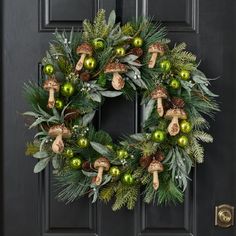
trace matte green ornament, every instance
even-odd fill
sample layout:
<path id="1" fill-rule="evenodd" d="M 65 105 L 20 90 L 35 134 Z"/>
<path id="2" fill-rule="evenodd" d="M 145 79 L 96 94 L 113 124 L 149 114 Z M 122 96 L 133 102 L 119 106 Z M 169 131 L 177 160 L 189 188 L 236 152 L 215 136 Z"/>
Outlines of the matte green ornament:
<path id="1" fill-rule="evenodd" d="M 159 143 L 164 141 L 166 137 L 166 133 L 164 131 L 160 130 L 155 130 L 152 134 L 152 139 L 154 142 L 158 142 Z"/>
<path id="2" fill-rule="evenodd" d="M 171 64 L 169 60 L 164 60 L 160 62 L 160 68 L 161 68 L 163 72 L 169 72 L 171 68 Z"/>
<path id="3" fill-rule="evenodd" d="M 104 49 L 105 45 L 104 40 L 99 38 L 95 39 L 92 41 L 92 44 L 95 50 L 100 50 Z"/>
<path id="4" fill-rule="evenodd" d="M 80 148 L 87 148 L 89 144 L 89 142 L 87 138 L 83 137 L 82 137 L 78 139 L 77 143 Z"/>
<path id="5" fill-rule="evenodd" d="M 61 91 L 60 89 L 62 95 L 66 97 L 70 97 L 71 96 L 74 94 L 75 88 L 73 84 L 69 82 L 65 82 L 61 87 Z"/>
<path id="6" fill-rule="evenodd" d="M 119 159 L 126 159 L 128 156 L 128 152 L 125 150 L 123 149 L 119 149 L 121 150 L 117 150 L 117 155 Z"/>
<path id="7" fill-rule="evenodd" d="M 190 72 L 186 70 L 181 70 L 179 74 L 182 80 L 189 80 L 190 76 Z"/>
<path id="8" fill-rule="evenodd" d="M 45 74 L 50 76 L 54 74 L 54 69 L 53 65 L 49 64 L 48 64 L 43 67 L 43 71 Z"/>
<path id="9" fill-rule="evenodd" d="M 134 47 L 142 47 L 143 43 L 143 39 L 140 37 L 134 37 L 132 41 L 132 43 Z"/>
<path id="10" fill-rule="evenodd" d="M 109 174 L 114 177 L 116 177 L 120 176 L 120 172 L 121 173 L 119 168 L 116 166 L 112 166 L 109 171 Z"/>
<path id="11" fill-rule="evenodd" d="M 131 174 L 127 173 L 125 174 L 124 174 L 122 178 L 122 182 L 127 185 L 132 185 L 134 183 L 134 179 Z"/>
<path id="12" fill-rule="evenodd" d="M 87 57 L 86 59 L 85 57 L 84 64 L 84 68 L 88 70 L 94 70 L 96 67 L 97 63 L 95 58 L 93 57 Z"/>
<path id="13" fill-rule="evenodd" d="M 177 79 L 171 79 L 169 85 L 172 89 L 179 89 L 181 85 L 179 80 Z"/>
<path id="14" fill-rule="evenodd" d="M 182 122 L 181 120 L 180 127 L 181 131 L 184 133 L 188 133 L 192 130 L 192 126 L 191 123 L 185 120 L 183 120 Z"/>
<path id="15" fill-rule="evenodd" d="M 81 168 L 82 164 L 82 162 L 81 157 L 78 156 L 73 158 L 70 160 L 70 167 L 73 169 L 77 170 Z"/>
<path id="16" fill-rule="evenodd" d="M 57 110 L 62 110 L 64 107 L 64 101 L 62 99 L 58 98 L 57 98 L 55 102 L 55 108 L 59 109 Z"/>
<path id="17" fill-rule="evenodd" d="M 188 137 L 184 135 L 183 135 L 179 137 L 177 141 L 177 142 L 180 147 L 186 147 L 188 145 L 189 141 L 188 142 Z"/>

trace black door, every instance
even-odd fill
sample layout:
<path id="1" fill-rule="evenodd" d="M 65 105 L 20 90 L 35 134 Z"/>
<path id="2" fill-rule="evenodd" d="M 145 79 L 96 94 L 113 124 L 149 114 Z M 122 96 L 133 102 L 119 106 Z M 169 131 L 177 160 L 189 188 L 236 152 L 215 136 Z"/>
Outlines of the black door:
<path id="1" fill-rule="evenodd" d="M 236 137 L 235 132 L 236 99 L 235 95 L 236 57 L 236 16 L 235 0 L 90 0 L 2 0 L 1 12 L 2 30 L 1 36 L 2 46 L 1 54 L 2 84 L 2 130 L 3 150 L 1 184 L 3 192 L 1 196 L 3 227 L 3 236 L 90 236 L 94 235 L 105 236 L 155 236 L 188 236 L 231 236 L 236 235 L 236 227 L 225 229 L 214 226 L 214 206 L 224 203 L 236 206 L 236 175 L 234 171 L 236 167 L 235 152 Z M 85 198 L 70 205 L 65 205 L 54 200 L 54 190 L 50 180 L 49 170 L 40 176 L 32 173 L 32 169 L 35 161 L 25 157 L 24 153 L 25 143 L 33 136 L 23 126 L 23 121 L 18 112 L 26 110 L 26 105 L 22 97 L 21 90 L 23 82 L 30 80 L 38 81 L 39 68 L 38 64 L 45 52 L 52 32 L 57 28 L 80 27 L 84 18 L 92 19 L 98 8 L 104 8 L 108 12 L 115 8 L 119 20 L 123 22 L 142 15 L 154 16 L 154 20 L 160 20 L 168 27 L 170 39 L 174 42 L 180 42 L 185 41 L 189 47 L 201 60 L 200 68 L 210 77 L 222 76 L 214 84 L 214 89 L 220 96 L 221 107 L 222 111 L 213 123 L 211 131 L 215 139 L 215 143 L 207 147 L 205 163 L 197 168 L 192 175 L 193 179 L 186 193 L 185 204 L 176 206 L 156 207 L 152 205 L 146 205 L 140 202 L 133 212 L 123 209 L 117 212 L 112 212 L 110 205 L 99 204 L 92 204 L 89 199 Z M 120 98 L 106 102 L 101 111 L 100 128 L 109 131 L 115 138 L 122 133 L 133 133 L 138 130 L 141 119 L 141 109 L 137 102 L 128 102 Z"/>

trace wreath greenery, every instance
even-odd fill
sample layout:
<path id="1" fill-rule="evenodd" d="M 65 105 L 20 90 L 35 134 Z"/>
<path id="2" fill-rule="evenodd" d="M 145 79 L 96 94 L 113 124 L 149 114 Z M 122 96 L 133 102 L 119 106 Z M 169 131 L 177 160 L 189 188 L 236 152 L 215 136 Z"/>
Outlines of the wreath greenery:
<path id="1" fill-rule="evenodd" d="M 216 95 L 209 90 L 210 81 L 197 67 L 196 57 L 192 53 L 185 51 L 186 44 L 182 43 L 170 48 L 169 44 L 170 40 L 166 38 L 166 30 L 159 24 L 153 24 L 150 19 L 144 18 L 121 25 L 115 22 L 116 18 L 114 10 L 106 22 L 105 17 L 105 11 L 100 9 L 92 24 L 87 19 L 83 23 L 83 32 L 55 32 L 55 38 L 50 44 L 45 56 L 42 61 L 42 76 L 38 85 L 31 82 L 24 85 L 24 93 L 31 106 L 31 110 L 23 114 L 34 119 L 29 128 L 39 129 L 33 140 L 27 144 L 26 154 L 38 159 L 34 169 L 35 173 L 42 172 L 51 161 L 58 191 L 58 199 L 69 203 L 88 193 L 94 203 L 98 199 L 108 203 L 114 195 L 115 199 L 112 209 L 116 210 L 125 205 L 128 209 L 133 209 L 141 191 L 144 202 L 149 203 L 153 201 L 159 204 L 182 202 L 184 190 L 186 189 L 190 171 L 196 162 L 201 163 L 204 157 L 204 150 L 199 141 L 212 142 L 212 136 L 204 131 L 210 127 L 204 115 L 213 116 L 219 110 L 215 99 Z M 142 133 L 138 133 L 124 137 L 121 141 L 114 143 L 109 134 L 101 130 L 96 131 L 92 124 L 95 112 L 99 108 L 106 98 L 123 95 L 128 99 L 133 99 L 136 93 L 142 97 L 143 113 Z"/>

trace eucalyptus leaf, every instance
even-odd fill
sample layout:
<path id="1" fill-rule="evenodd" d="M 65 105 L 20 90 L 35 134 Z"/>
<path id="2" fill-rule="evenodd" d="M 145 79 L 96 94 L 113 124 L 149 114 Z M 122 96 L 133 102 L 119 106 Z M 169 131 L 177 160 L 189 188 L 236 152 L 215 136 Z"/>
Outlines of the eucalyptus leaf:
<path id="1" fill-rule="evenodd" d="M 121 95 L 122 93 L 123 92 L 115 91 L 100 91 L 101 95 L 105 97 L 116 97 Z"/>
<path id="2" fill-rule="evenodd" d="M 116 20 L 116 14 L 114 10 L 112 10 L 109 16 L 108 20 L 108 24 L 111 29 L 114 25 Z"/>
<path id="3" fill-rule="evenodd" d="M 50 160 L 50 158 L 45 158 L 41 160 L 35 165 L 34 169 L 34 173 L 38 173 L 45 169 L 48 164 Z"/>
<path id="4" fill-rule="evenodd" d="M 130 135 L 130 139 L 131 138 L 138 141 L 142 142 L 146 140 L 146 134 L 142 133 L 138 133 Z"/>
<path id="5" fill-rule="evenodd" d="M 89 177 L 93 177 L 97 176 L 97 173 L 95 172 L 89 172 L 82 170 L 82 172 L 85 176 Z"/>
<path id="6" fill-rule="evenodd" d="M 91 95 L 90 93 L 90 98 L 94 101 L 100 103 L 101 103 L 101 95 L 97 93 L 92 93 Z"/>
<path id="7" fill-rule="evenodd" d="M 105 146 L 99 143 L 95 142 L 90 142 L 90 143 L 94 150 L 101 154 L 102 155 L 107 157 L 111 157 L 112 155 L 111 151 Z"/>
<path id="8" fill-rule="evenodd" d="M 54 169 L 59 169 L 60 165 L 60 160 L 58 155 L 55 155 L 52 159 L 52 165 Z"/>
<path id="9" fill-rule="evenodd" d="M 29 129 L 33 128 L 37 126 L 41 123 L 45 121 L 45 119 L 41 117 L 42 118 L 37 118 L 35 122 L 34 122 L 30 125 Z"/>
<path id="10" fill-rule="evenodd" d="M 44 158 L 48 157 L 48 153 L 45 151 L 40 151 L 36 153 L 32 156 L 35 158 L 39 158 L 37 159 Z"/>
<path id="11" fill-rule="evenodd" d="M 87 126 L 93 119 L 95 115 L 95 111 L 88 113 L 83 116 L 82 121 L 83 126 Z"/>
<path id="12" fill-rule="evenodd" d="M 155 106 L 156 101 L 152 99 L 150 99 L 148 103 L 147 104 L 146 106 L 145 104 L 143 111 L 144 121 L 146 121 L 150 116 L 154 108 L 154 104 Z"/>

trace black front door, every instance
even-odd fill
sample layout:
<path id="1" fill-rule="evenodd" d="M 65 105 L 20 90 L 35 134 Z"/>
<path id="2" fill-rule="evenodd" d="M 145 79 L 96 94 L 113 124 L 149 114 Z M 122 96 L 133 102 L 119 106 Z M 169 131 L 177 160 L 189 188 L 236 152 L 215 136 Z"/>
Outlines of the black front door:
<path id="1" fill-rule="evenodd" d="M 235 227 L 224 229 L 214 226 L 214 206 L 224 203 L 236 206 L 235 167 L 235 110 L 236 102 L 235 98 L 236 54 L 235 38 L 236 34 L 235 0 L 132 0 L 40 0 L 36 1 L 30 0 L 3 0 L 1 4 L 2 42 L 1 58 L 2 80 L 2 130 L 3 150 L 1 184 L 3 192 L 0 199 L 3 206 L 1 213 L 3 221 L 3 236 L 90 236 L 94 235 L 105 236 L 155 236 L 188 236 L 229 236 L 236 235 Z M 99 8 L 105 8 L 109 12 L 115 8 L 119 20 L 123 22 L 142 15 L 154 17 L 154 21 L 160 19 L 169 30 L 169 38 L 174 42 L 180 42 L 184 41 L 189 45 L 188 49 L 194 52 L 201 60 L 200 68 L 210 77 L 222 77 L 214 83 L 214 90 L 219 94 L 222 112 L 217 115 L 216 121 L 212 123 L 212 132 L 215 139 L 214 144 L 207 146 L 205 163 L 192 173 L 193 179 L 186 193 L 184 205 L 160 207 L 143 204 L 141 200 L 134 211 L 123 209 L 117 212 L 112 212 L 110 205 L 94 204 L 86 197 L 70 205 L 65 205 L 54 200 L 54 190 L 50 180 L 50 175 L 48 170 L 42 175 L 33 175 L 32 170 L 35 161 L 25 157 L 24 153 L 25 143 L 34 135 L 26 130 L 19 112 L 26 110 L 26 105 L 21 93 L 23 82 L 30 80 L 38 81 L 39 68 L 38 64 L 43 56 L 54 28 L 67 29 L 73 26 L 80 27 L 82 22 L 85 18 L 92 19 Z M 110 132 L 115 138 L 124 133 L 133 133 L 138 130 L 141 119 L 141 108 L 137 102 L 128 102 L 124 99 L 119 98 L 106 102 L 101 111 L 100 122 L 100 128 Z"/>

